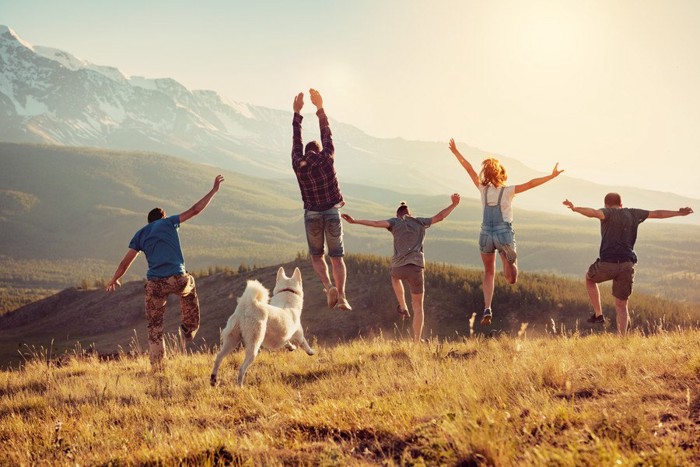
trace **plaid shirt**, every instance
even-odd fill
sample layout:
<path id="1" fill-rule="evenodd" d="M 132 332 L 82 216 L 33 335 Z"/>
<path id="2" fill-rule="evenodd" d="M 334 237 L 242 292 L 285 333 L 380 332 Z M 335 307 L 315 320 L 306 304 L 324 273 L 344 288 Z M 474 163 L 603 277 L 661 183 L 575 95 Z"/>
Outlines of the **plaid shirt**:
<path id="1" fill-rule="evenodd" d="M 294 113 L 293 122 L 292 165 L 298 181 L 305 209 L 313 211 L 323 211 L 343 202 L 334 166 L 334 148 L 328 119 L 323 109 L 319 109 L 317 113 L 320 128 L 322 147 L 322 152 L 304 155 L 304 151 L 301 133 L 301 124 L 303 117 L 298 113 Z"/>

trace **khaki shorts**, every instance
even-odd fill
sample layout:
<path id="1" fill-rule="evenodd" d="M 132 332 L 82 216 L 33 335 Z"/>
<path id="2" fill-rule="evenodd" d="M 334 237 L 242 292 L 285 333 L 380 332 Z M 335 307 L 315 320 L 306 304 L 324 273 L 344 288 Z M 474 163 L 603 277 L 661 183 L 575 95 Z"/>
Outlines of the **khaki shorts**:
<path id="1" fill-rule="evenodd" d="M 402 265 L 404 266 L 394 267 L 391 270 L 391 277 L 400 280 L 404 280 L 408 283 L 410 292 L 413 294 L 422 294 L 424 291 L 424 268 L 414 264 Z"/>
<path id="2" fill-rule="evenodd" d="M 614 297 L 622 300 L 627 300 L 632 292 L 635 270 L 635 263 L 630 261 L 617 263 L 611 262 L 605 262 L 597 259 L 589 268 L 586 275 L 586 278 L 596 283 L 604 282 L 609 280 L 613 280 L 612 289 L 612 293 Z"/>

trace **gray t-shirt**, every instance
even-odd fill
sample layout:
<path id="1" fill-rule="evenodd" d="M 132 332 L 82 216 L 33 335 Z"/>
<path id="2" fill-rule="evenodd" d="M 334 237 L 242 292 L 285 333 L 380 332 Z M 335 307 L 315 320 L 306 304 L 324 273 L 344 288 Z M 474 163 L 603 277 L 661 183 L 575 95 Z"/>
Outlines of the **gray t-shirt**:
<path id="1" fill-rule="evenodd" d="M 417 218 L 406 215 L 400 218 L 393 218 L 386 220 L 390 225 L 388 229 L 392 234 L 394 239 L 394 253 L 391 262 L 391 267 L 398 267 L 410 264 L 424 267 L 424 262 L 423 243 L 425 235 L 425 231 L 431 224 L 431 218 Z"/>

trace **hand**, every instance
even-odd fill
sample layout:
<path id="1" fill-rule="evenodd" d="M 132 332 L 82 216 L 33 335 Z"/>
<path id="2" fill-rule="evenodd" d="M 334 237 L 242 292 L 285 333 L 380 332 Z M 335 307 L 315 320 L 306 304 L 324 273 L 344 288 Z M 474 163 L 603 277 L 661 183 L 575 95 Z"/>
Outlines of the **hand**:
<path id="1" fill-rule="evenodd" d="M 558 170 L 558 162 L 557 162 L 554 167 L 551 176 L 552 174 L 552 178 L 556 177 L 557 176 L 565 170 Z"/>
<path id="2" fill-rule="evenodd" d="M 223 175 L 218 174 L 216 177 L 214 183 L 213 189 L 216 193 L 218 191 L 221 183 L 225 180 L 223 176 Z"/>
<path id="3" fill-rule="evenodd" d="M 316 106 L 319 111 L 323 106 L 323 100 L 319 92 L 312 88 L 309 91 L 312 104 Z"/>
<path id="4" fill-rule="evenodd" d="M 689 207 L 683 207 L 685 208 L 680 208 L 679 211 L 680 215 L 685 216 L 694 213 L 693 209 Z"/>
<path id="5" fill-rule="evenodd" d="M 356 223 L 355 222 L 354 218 L 349 215 L 344 213 L 345 214 L 341 214 L 341 217 L 349 223 L 352 224 Z"/>
<path id="6" fill-rule="evenodd" d="M 456 144 L 453 138 L 451 138 L 449 144 L 449 148 L 453 154 L 457 156 L 460 155 L 461 155 L 456 146 Z"/>
<path id="7" fill-rule="evenodd" d="M 116 288 L 121 287 L 121 283 L 118 279 L 114 279 L 109 282 L 105 288 L 106 293 L 107 292 L 111 292 L 116 290 Z"/>
<path id="8" fill-rule="evenodd" d="M 457 206 L 459 203 L 461 198 L 459 193 L 455 193 L 451 195 L 452 205 Z"/>
<path id="9" fill-rule="evenodd" d="M 572 210 L 574 209 L 574 206 L 572 202 L 567 199 L 562 203 L 562 204 Z"/>
<path id="10" fill-rule="evenodd" d="M 303 107 L 304 103 L 303 100 L 304 96 L 303 92 L 301 92 L 296 96 L 295 96 L 293 105 L 293 109 L 295 113 L 299 113 Z"/>

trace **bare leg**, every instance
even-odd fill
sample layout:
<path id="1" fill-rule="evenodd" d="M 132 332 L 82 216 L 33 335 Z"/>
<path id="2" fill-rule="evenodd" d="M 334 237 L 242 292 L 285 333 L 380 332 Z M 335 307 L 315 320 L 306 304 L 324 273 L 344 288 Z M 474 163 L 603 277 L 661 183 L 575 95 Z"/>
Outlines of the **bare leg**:
<path id="1" fill-rule="evenodd" d="M 482 282 L 482 286 L 485 306 L 485 308 L 491 308 L 494 291 L 495 271 L 495 253 L 486 254 L 482 253 L 481 256 L 484 267 L 484 274 Z"/>
<path id="2" fill-rule="evenodd" d="M 332 272 L 335 283 L 336 289 L 337 287 L 339 297 L 345 297 L 346 271 L 346 266 L 343 257 L 330 257 L 332 268 Z"/>
<path id="3" fill-rule="evenodd" d="M 314 270 L 322 282 L 325 289 L 329 290 L 332 285 L 329 275 L 326 261 L 324 255 L 316 256 L 311 255 L 311 262 Z"/>
<path id="4" fill-rule="evenodd" d="M 595 316 L 602 316 L 602 310 L 600 294 L 598 284 L 586 278 L 586 287 L 589 297 L 589 298 L 594 310 Z"/>
<path id="5" fill-rule="evenodd" d="M 625 336 L 627 332 L 629 318 L 628 309 L 628 300 L 622 300 L 615 297 L 616 318 L 617 326 L 619 335 Z"/>
<path id="6" fill-rule="evenodd" d="M 414 342 L 420 342 L 422 334 L 424 323 L 424 312 L 423 308 L 424 298 L 424 293 L 413 294 L 412 292 L 411 298 L 414 316 L 413 319 L 413 326 Z"/>
<path id="7" fill-rule="evenodd" d="M 509 284 L 515 284 L 517 280 L 518 274 L 517 260 L 511 264 L 506 258 L 505 254 L 501 252 L 500 255 L 503 264 L 503 268 L 504 276 L 506 280 Z"/>
<path id="8" fill-rule="evenodd" d="M 405 290 L 403 284 L 401 280 L 393 277 L 391 277 L 392 288 L 393 288 L 395 295 L 401 310 L 407 310 L 407 306 L 405 298 Z"/>

